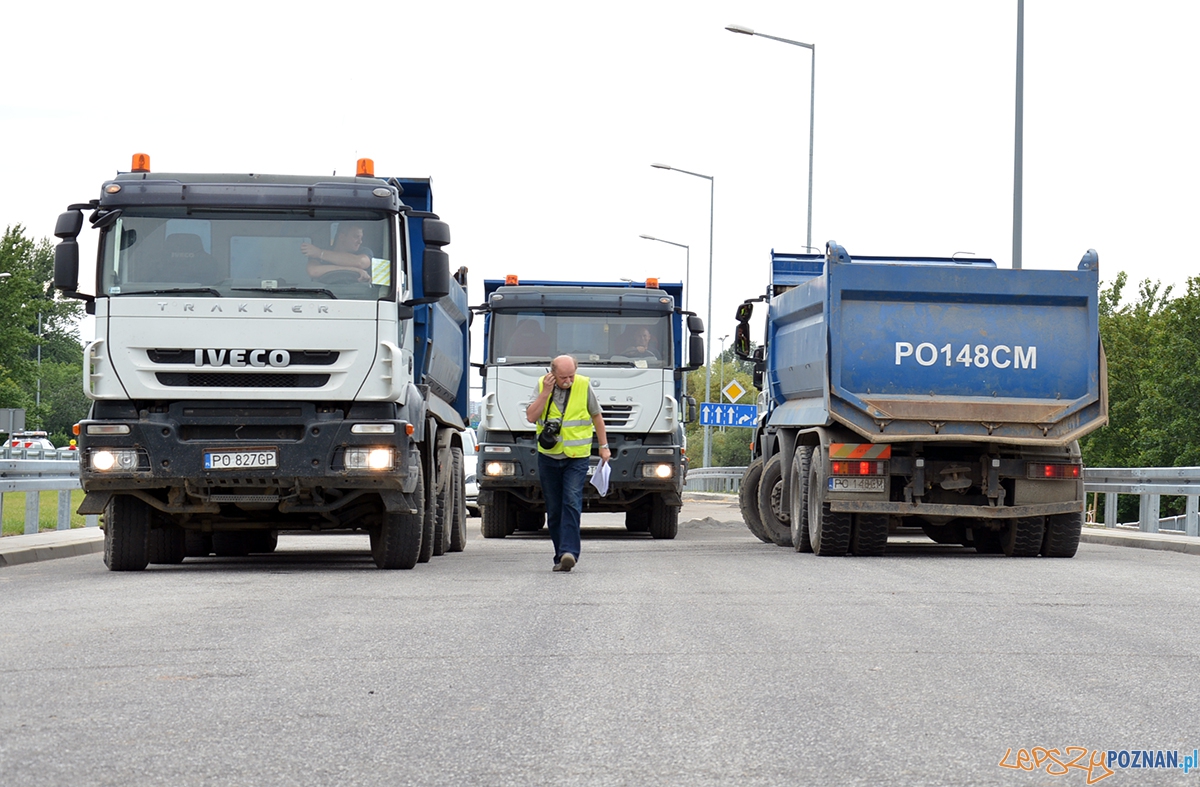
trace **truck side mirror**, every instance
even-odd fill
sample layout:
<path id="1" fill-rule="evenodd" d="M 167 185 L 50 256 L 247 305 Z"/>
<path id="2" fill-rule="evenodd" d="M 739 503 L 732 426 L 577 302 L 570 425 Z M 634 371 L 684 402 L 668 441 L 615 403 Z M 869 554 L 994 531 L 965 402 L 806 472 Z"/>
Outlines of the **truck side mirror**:
<path id="1" fill-rule="evenodd" d="M 701 368 L 704 364 L 704 341 L 702 336 L 692 334 L 689 339 L 688 370 Z"/>
<path id="2" fill-rule="evenodd" d="M 753 304 L 748 302 L 744 302 L 737 307 L 735 318 L 737 322 L 744 323 L 748 321 L 752 315 L 753 311 Z"/>
<path id="3" fill-rule="evenodd" d="M 55 229 L 55 236 L 61 239 L 55 249 L 54 284 L 56 289 L 75 293 L 78 287 L 79 251 L 76 239 L 81 231 L 83 223 L 83 216 L 81 210 L 69 210 L 59 215 Z"/>
<path id="4" fill-rule="evenodd" d="M 422 293 L 419 302 L 432 303 L 448 295 L 450 290 L 449 254 L 437 248 L 426 248 L 423 254 Z"/>
<path id="5" fill-rule="evenodd" d="M 688 315 L 687 322 L 689 332 L 693 334 L 704 334 L 704 327 L 703 321 L 698 315 Z"/>
<path id="6" fill-rule="evenodd" d="M 695 422 L 697 418 L 698 408 L 695 397 L 686 394 L 683 398 L 683 415 L 682 422 L 686 424 Z"/>
<path id="7" fill-rule="evenodd" d="M 748 322 L 744 321 L 739 321 L 735 328 L 735 332 L 733 348 L 736 355 L 743 360 L 750 360 L 750 327 Z M 747 303 L 742 306 L 749 306 Z"/>
<path id="8" fill-rule="evenodd" d="M 422 222 L 422 234 L 425 245 L 429 247 L 441 248 L 451 242 L 449 227 L 447 223 L 439 220 L 431 219 L 424 219 Z"/>

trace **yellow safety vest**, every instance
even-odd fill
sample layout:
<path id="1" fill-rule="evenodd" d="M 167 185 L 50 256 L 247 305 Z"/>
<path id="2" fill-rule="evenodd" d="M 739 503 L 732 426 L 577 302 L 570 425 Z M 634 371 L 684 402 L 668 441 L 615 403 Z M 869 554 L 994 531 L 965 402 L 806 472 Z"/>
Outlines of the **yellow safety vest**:
<path id="1" fill-rule="evenodd" d="M 549 406 L 549 420 L 554 421 L 563 418 L 558 442 L 553 449 L 546 450 L 539 443 L 538 452 L 552 455 L 563 454 L 571 458 L 590 457 L 594 429 L 594 425 L 588 412 L 587 401 L 590 382 L 588 377 L 577 374 L 568 398 L 565 415 L 561 413 L 551 394 Z M 545 422 L 546 414 L 543 410 L 543 415 L 536 423 L 537 434 L 540 435 Z M 539 378 L 538 387 L 539 394 L 544 390 L 544 378 Z"/>

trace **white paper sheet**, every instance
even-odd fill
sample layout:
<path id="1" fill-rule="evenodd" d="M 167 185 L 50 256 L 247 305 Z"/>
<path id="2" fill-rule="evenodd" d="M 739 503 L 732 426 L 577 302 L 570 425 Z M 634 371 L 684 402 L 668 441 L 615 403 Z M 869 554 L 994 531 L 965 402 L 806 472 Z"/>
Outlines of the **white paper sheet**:
<path id="1" fill-rule="evenodd" d="M 610 474 L 610 468 L 607 462 L 602 461 L 595 469 L 590 480 L 590 482 L 597 490 L 601 497 L 606 495 L 608 490 Z"/>

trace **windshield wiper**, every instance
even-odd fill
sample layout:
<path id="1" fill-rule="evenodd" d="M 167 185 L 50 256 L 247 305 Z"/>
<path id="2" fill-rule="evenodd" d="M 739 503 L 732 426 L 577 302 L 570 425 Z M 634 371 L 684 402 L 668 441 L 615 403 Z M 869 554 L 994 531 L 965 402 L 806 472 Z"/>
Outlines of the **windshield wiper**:
<path id="1" fill-rule="evenodd" d="M 271 293 L 299 293 L 322 294 L 327 296 L 332 299 L 337 299 L 337 296 L 330 290 L 323 288 L 310 288 L 287 287 L 283 288 L 231 288 L 231 291 L 260 292 Z"/>
<path id="2" fill-rule="evenodd" d="M 136 291 L 121 291 L 118 295 L 168 294 L 201 293 L 220 297 L 221 293 L 217 289 L 210 287 L 193 287 L 189 288 L 181 288 L 159 289 Z"/>

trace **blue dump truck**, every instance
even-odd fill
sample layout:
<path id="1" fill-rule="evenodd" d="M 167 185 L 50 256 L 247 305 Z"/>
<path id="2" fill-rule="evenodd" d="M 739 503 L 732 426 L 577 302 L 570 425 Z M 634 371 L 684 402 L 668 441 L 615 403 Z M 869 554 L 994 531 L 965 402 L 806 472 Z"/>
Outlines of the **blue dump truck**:
<path id="1" fill-rule="evenodd" d="M 603 413 L 612 457 L 608 495 L 600 497 L 592 485 L 585 486 L 584 511 L 624 511 L 627 530 L 662 539 L 675 538 L 686 467 L 684 424 L 695 418 L 695 400 L 685 395 L 684 374 L 703 365 L 703 322 L 697 315 L 681 309 L 683 285 L 650 279 L 644 283 L 523 281 L 512 275 L 503 280 L 484 280 L 485 303 L 476 309 L 485 315 L 483 376 L 485 390 L 480 413 L 478 482 L 483 536 L 500 539 L 516 531 L 540 531 L 546 519 L 538 476 L 535 426 L 525 418 L 539 379 L 549 371 L 551 359 L 565 353 L 577 358 L 579 374 L 588 376 Z M 592 468 L 598 462 L 593 445 Z"/>
<path id="2" fill-rule="evenodd" d="M 1084 515 L 1083 469 L 1077 439 L 1107 422 L 1107 375 L 1098 326 L 1098 257 L 1090 249 L 1074 271 L 998 269 L 990 259 L 854 257 L 831 241 L 825 255 L 772 253 L 772 280 L 767 294 L 738 306 L 734 346 L 738 356 L 754 363 L 760 415 L 753 442 L 753 458 L 743 478 L 739 502 L 746 524 L 761 540 L 820 555 L 880 555 L 897 527 L 918 527 L 938 543 L 961 543 L 980 552 L 1022 556 L 1072 557 L 1077 549 Z M 768 302 L 765 343 L 752 349 L 749 322 L 755 302 Z"/>
<path id="3" fill-rule="evenodd" d="M 132 168 L 102 185 L 100 198 L 69 206 L 56 225 L 55 285 L 95 315 L 95 338 L 84 350 L 83 388 L 93 402 L 88 418 L 78 424 L 81 479 L 86 494 L 79 512 L 104 515 L 105 560 L 110 570 L 141 570 L 149 563 L 177 563 L 191 556 L 272 552 L 280 530 L 335 530 L 368 532 L 373 559 L 381 569 L 407 568 L 465 544 L 461 434 L 467 423 L 468 311 L 463 268 L 452 278 L 445 247 L 450 229 L 433 214 L 429 180 L 375 177 L 370 159 L 361 159 L 354 177 L 158 173 L 150 170 L 148 155 L 135 154 Z M 95 281 L 80 291 L 78 241 L 86 211 L 99 235 Z"/>

